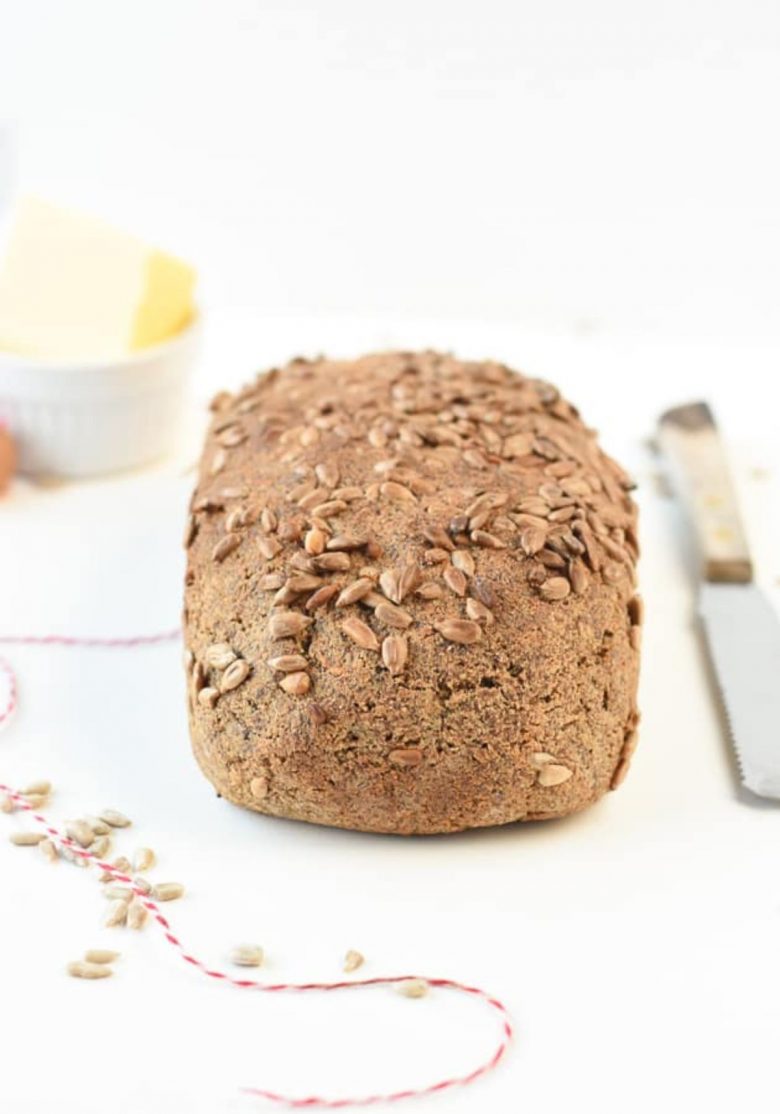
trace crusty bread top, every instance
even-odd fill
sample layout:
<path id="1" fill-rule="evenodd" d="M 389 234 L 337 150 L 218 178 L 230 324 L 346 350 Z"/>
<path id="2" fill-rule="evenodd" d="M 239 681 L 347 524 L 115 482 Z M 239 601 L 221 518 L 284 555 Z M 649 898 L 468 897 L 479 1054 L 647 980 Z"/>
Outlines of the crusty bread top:
<path id="1" fill-rule="evenodd" d="M 379 652 L 389 672 L 403 672 L 409 657 L 405 629 L 429 621 L 422 602 L 445 597 L 450 606 L 431 624 L 445 642 L 468 645 L 490 637 L 490 626 L 499 619 L 493 587 L 480 573 L 480 551 L 506 551 L 532 592 L 553 605 L 573 594 L 585 597 L 594 578 L 617 587 L 626 600 L 632 595 L 637 552 L 636 509 L 628 493 L 632 484 L 620 467 L 600 450 L 596 437 L 554 387 L 493 362 L 462 362 L 443 354 L 394 352 L 347 362 L 301 359 L 261 376 L 236 395 L 220 394 L 213 402 L 214 417 L 187 528 L 187 546 L 200 534 L 214 564 L 239 560 L 249 545 L 256 588 L 275 595 L 266 613 L 270 642 L 296 638 L 314 623 L 337 616 L 344 636 L 368 652 Z M 306 665 L 281 652 L 280 683 L 286 692 L 301 695 L 311 687 Z M 359 601 L 374 611 L 374 627 L 349 606 Z M 383 542 L 371 527 L 381 516 Z M 441 565 L 435 577 L 425 571 Z"/>

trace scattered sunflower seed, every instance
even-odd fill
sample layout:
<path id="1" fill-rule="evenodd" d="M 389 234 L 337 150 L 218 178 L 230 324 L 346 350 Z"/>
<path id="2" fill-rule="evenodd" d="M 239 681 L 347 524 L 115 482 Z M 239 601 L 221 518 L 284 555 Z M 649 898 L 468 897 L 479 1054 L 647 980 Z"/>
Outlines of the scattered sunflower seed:
<path id="1" fill-rule="evenodd" d="M 36 846 L 43 842 L 46 838 L 45 834 L 32 831 L 19 831 L 11 834 L 10 838 L 10 842 L 17 846 Z"/>
<path id="2" fill-rule="evenodd" d="M 134 872 L 143 872 L 152 868 L 156 862 L 156 856 L 153 850 L 147 847 L 141 847 L 136 850 L 132 859 L 132 868 Z"/>
<path id="3" fill-rule="evenodd" d="M 131 820 L 123 814 L 117 810 L 109 808 L 103 810 L 98 814 L 99 818 L 113 828 L 125 828 L 131 825 Z"/>
<path id="4" fill-rule="evenodd" d="M 209 646 L 206 650 L 204 656 L 207 665 L 218 670 L 225 670 L 238 656 L 228 643 L 216 643 Z"/>
<path id="5" fill-rule="evenodd" d="M 252 944 L 244 944 L 234 947 L 230 954 L 230 962 L 237 966 L 248 967 L 258 967 L 262 966 L 264 959 L 264 953 L 262 947 Z"/>
<path id="6" fill-rule="evenodd" d="M 472 644 L 481 640 L 483 631 L 477 622 L 471 620 L 449 619 L 439 623 L 433 623 L 434 628 L 448 641 L 460 644 Z"/>
<path id="7" fill-rule="evenodd" d="M 342 631 L 353 641 L 363 649 L 377 651 L 379 650 L 379 643 L 377 637 L 368 625 L 355 616 L 351 616 L 341 624 Z"/>
<path id="8" fill-rule="evenodd" d="M 99 979 L 110 977 L 113 973 L 112 967 L 103 964 L 99 964 L 80 961 L 75 961 L 68 964 L 67 968 L 67 972 L 71 977 L 90 980 Z"/>
<path id="9" fill-rule="evenodd" d="M 429 984 L 425 981 L 421 979 L 409 979 L 401 982 L 396 985 L 396 992 L 405 997 L 415 999 L 424 997 L 428 994 L 429 988 Z"/>
<path id="10" fill-rule="evenodd" d="M 127 924 L 130 929 L 135 930 L 141 930 L 144 926 L 148 918 L 148 911 L 144 905 L 135 899 L 128 908 L 127 919 Z"/>
<path id="11" fill-rule="evenodd" d="M 237 659 L 228 666 L 222 675 L 219 684 L 219 691 L 224 694 L 237 688 L 246 680 L 250 672 L 250 665 L 243 659 Z"/>
<path id="12" fill-rule="evenodd" d="M 546 763 L 541 768 L 537 776 L 538 783 L 544 787 L 551 787 L 559 785 L 563 783 L 572 777 L 572 771 L 565 766 L 553 763 Z"/>
<path id="13" fill-rule="evenodd" d="M 153 887 L 152 894 L 156 901 L 166 901 L 175 900 L 182 897 L 185 891 L 184 885 L 174 882 L 167 882 L 163 883 L 159 883 Z"/>
<path id="14" fill-rule="evenodd" d="M 121 927 L 127 922 L 128 902 L 122 899 L 117 899 L 112 902 L 104 922 L 106 927 Z"/>
<path id="15" fill-rule="evenodd" d="M 291 695 L 303 695 L 308 692 L 311 686 L 311 680 L 309 674 L 304 671 L 298 671 L 287 673 L 279 683 L 279 686 L 282 690 Z"/>
<path id="16" fill-rule="evenodd" d="M 90 848 L 95 840 L 95 835 L 90 825 L 84 820 L 77 820 L 66 823 L 65 828 L 66 835 L 77 843 L 84 849 Z"/>
<path id="17" fill-rule="evenodd" d="M 116 961 L 121 953 L 106 949 L 90 949 L 84 953 L 84 960 L 88 963 L 101 965 L 110 964 Z"/>
<path id="18" fill-rule="evenodd" d="M 343 963 L 342 968 L 345 973 L 352 973 L 363 965 L 365 961 L 363 955 L 355 950 L 351 949 L 346 952 Z"/>

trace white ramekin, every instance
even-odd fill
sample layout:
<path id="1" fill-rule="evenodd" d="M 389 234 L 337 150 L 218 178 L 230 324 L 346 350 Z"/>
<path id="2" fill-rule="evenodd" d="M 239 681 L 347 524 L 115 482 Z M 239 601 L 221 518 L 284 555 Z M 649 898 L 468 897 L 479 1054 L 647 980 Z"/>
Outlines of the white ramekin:
<path id="1" fill-rule="evenodd" d="M 62 363 L 39 361 L 0 351 L 0 420 L 8 426 L 17 444 L 20 472 L 32 475 L 83 477 L 141 465 L 166 454 L 174 447 L 184 407 L 189 376 L 194 365 L 200 338 L 200 322 L 197 318 L 170 341 L 112 360 Z"/>

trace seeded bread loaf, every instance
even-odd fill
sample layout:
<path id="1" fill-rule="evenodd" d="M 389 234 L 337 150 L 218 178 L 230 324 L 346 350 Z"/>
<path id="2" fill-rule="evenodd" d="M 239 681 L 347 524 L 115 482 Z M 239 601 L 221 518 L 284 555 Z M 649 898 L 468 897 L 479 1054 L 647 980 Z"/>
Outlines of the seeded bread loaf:
<path id="1" fill-rule="evenodd" d="M 299 360 L 263 375 L 238 394 L 217 396 L 188 523 L 185 625 L 191 735 L 197 761 L 221 795 L 249 809 L 319 823 L 376 832 L 433 833 L 567 815 L 590 804 L 623 779 L 636 741 L 636 694 L 641 608 L 635 592 L 636 518 L 629 480 L 555 388 L 492 362 L 468 363 L 435 353 L 394 352 L 347 362 Z"/>

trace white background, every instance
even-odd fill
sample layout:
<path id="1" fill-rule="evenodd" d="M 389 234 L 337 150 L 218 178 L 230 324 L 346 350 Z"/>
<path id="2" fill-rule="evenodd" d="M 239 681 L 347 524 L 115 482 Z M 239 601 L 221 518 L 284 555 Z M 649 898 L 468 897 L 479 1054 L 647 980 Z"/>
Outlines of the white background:
<path id="1" fill-rule="evenodd" d="M 0 3 L 0 109 L 7 121 L 1 194 L 9 195 L 8 135 L 15 135 L 17 185 L 99 212 L 198 261 L 208 330 L 197 395 L 299 351 L 355 352 L 389 344 L 439 344 L 469 355 L 492 354 L 557 381 L 603 432 L 605 444 L 639 476 L 645 555 L 641 577 L 649 613 L 642 680 L 643 740 L 627 784 L 596 809 L 566 822 L 428 840 L 397 840 L 321 830 L 247 815 L 216 799 L 189 758 L 178 653 L 174 646 L 125 654 L 14 649 L 23 703 L 0 743 L 0 782 L 50 776 L 58 786 L 51 813 L 58 820 L 111 802 L 136 819 L 121 847 L 149 842 L 160 854 L 158 877 L 184 880 L 190 892 L 170 913 L 186 944 L 215 964 L 238 939 L 258 939 L 268 950 L 271 979 L 337 978 L 343 950 L 360 947 L 373 974 L 412 970 L 478 982 L 508 1001 L 520 1035 L 506 1066 L 482 1085 L 419 1106 L 453 1112 L 724 1110 L 775 1111 L 778 1030 L 779 812 L 739 794 L 692 620 L 692 580 L 679 510 L 657 487 L 657 464 L 642 445 L 663 405 L 709 396 L 726 429 L 761 579 L 778 602 L 778 360 L 779 178 L 774 139 L 780 79 L 780 16 L 774 3 L 278 3 Z M 263 1106 L 236 1094 L 241 1084 L 337 1094 L 415 1084 L 468 1067 L 490 1049 L 491 1018 L 440 994 L 412 1003 L 383 992 L 345 999 L 260 999 L 199 981 L 151 931 L 136 938 L 100 929 L 101 901 L 91 876 L 1 841 L 18 820 L 0 816 L 0 1068 L 4 1109 L 11 1113 L 243 1114 Z M 178 543 L 199 421 L 193 416 L 188 444 L 174 460 L 129 477 L 62 487 L 18 483 L 0 506 L 0 631 L 114 634 L 154 631 L 177 623 L 182 569 Z M 61 969 L 85 947 L 117 939 L 124 954 L 115 979 L 98 985 L 67 981 Z"/>

